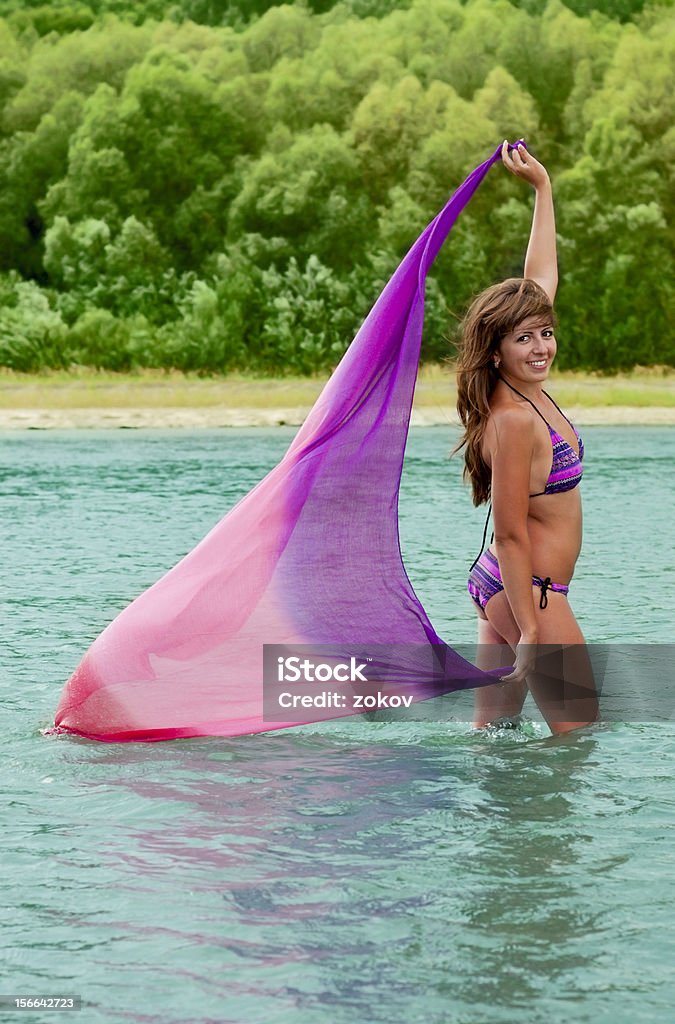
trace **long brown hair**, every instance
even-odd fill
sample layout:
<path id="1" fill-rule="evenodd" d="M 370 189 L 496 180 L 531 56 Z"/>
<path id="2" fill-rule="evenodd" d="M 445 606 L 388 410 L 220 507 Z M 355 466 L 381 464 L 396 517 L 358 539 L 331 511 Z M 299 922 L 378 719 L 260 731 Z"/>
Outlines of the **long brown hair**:
<path id="1" fill-rule="evenodd" d="M 466 446 L 463 478 L 465 482 L 471 480 L 474 506 L 480 505 L 490 499 L 491 471 L 481 454 L 481 444 L 487 421 L 491 411 L 489 402 L 499 378 L 493 359 L 502 338 L 529 316 L 544 316 L 550 323 L 555 324 L 551 301 L 542 287 L 532 280 L 524 278 L 509 278 L 484 290 L 473 301 L 463 319 L 455 366 L 457 377 L 457 411 L 465 430 L 451 456 Z"/>

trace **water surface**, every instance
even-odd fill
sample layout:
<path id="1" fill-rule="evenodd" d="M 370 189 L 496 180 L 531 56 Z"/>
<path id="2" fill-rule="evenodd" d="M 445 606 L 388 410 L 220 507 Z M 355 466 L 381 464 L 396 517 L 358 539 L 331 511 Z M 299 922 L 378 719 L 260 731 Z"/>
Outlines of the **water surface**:
<path id="1" fill-rule="evenodd" d="M 188 432 L 31 432 L 0 435 L 0 500 L 4 538 L 2 678 L 6 728 L 2 874 L 2 993 L 80 994 L 85 1021 L 220 1022 L 293 1024 L 586 1022 L 670 1022 L 673 997 L 675 858 L 673 854 L 675 731 L 670 724 L 612 723 L 553 740 L 530 704 L 522 730 L 475 734 L 465 723 L 349 719 L 254 737 L 111 745 L 39 734 L 52 717 L 64 681 L 91 640 L 128 601 L 172 566 L 284 454 L 293 429 Z M 672 477 L 675 431 L 668 428 L 586 427 L 584 547 L 569 597 L 588 642 L 672 643 L 675 586 L 666 569 L 672 562 Z M 453 644 L 475 640 L 475 614 L 465 590 L 467 569 L 479 549 L 485 512 L 472 508 L 458 460 L 446 461 L 455 434 L 444 427 L 412 431 L 401 496 L 401 535 L 407 571 L 438 632 Z M 21 1020 L 53 1020 L 53 1014 L 23 1012 Z"/>

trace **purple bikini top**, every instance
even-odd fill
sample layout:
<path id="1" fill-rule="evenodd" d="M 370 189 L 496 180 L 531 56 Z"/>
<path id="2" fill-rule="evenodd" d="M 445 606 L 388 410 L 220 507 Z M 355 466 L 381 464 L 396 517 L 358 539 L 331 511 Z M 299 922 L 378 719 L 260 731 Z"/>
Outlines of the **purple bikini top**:
<path id="1" fill-rule="evenodd" d="M 579 444 L 579 451 L 578 455 L 565 439 L 555 431 L 530 399 L 512 386 L 500 374 L 500 379 L 515 392 L 531 404 L 547 425 L 551 439 L 553 450 L 553 456 L 551 470 L 544 490 L 528 496 L 530 497 L 558 493 L 572 489 L 580 483 L 583 472 L 582 462 L 584 453 L 583 441 L 574 427 L 547 392 L 543 392 L 553 403 L 573 429 Z M 471 566 L 472 570 L 485 547 L 485 543 L 492 506 L 490 501 L 480 551 Z"/>
<path id="2" fill-rule="evenodd" d="M 529 402 L 546 424 L 550 433 L 553 450 L 553 456 L 551 470 L 544 490 L 528 496 L 532 497 L 547 494 L 553 494 L 573 489 L 580 483 L 583 473 L 582 461 L 584 453 L 583 442 L 576 429 L 548 393 L 542 390 L 573 429 L 578 441 L 579 449 L 578 455 L 571 446 L 560 434 L 555 431 L 532 401 L 516 389 L 505 380 L 501 378 L 513 391 Z"/>
<path id="3" fill-rule="evenodd" d="M 560 435 L 547 423 L 551 438 L 553 449 L 553 457 L 551 470 L 544 490 L 528 496 L 532 497 L 542 494 L 551 494 L 573 489 L 580 483 L 583 473 L 582 461 L 584 452 L 582 440 L 574 426 L 570 423 L 578 440 L 579 448 L 578 455 L 565 439 Z"/>

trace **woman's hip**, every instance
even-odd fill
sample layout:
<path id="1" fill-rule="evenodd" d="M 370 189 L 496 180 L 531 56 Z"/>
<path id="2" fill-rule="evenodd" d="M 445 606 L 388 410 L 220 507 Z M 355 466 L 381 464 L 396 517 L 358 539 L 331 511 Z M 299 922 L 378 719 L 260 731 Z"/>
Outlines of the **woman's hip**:
<path id="1" fill-rule="evenodd" d="M 497 594 L 504 590 L 503 582 L 497 557 L 487 548 L 479 557 L 472 567 L 467 583 L 467 590 L 476 604 L 483 612 L 489 600 Z M 548 605 L 548 593 L 567 595 L 569 591 L 569 585 L 553 581 L 550 576 L 532 575 L 532 585 L 540 589 L 539 607 L 544 610 Z"/>

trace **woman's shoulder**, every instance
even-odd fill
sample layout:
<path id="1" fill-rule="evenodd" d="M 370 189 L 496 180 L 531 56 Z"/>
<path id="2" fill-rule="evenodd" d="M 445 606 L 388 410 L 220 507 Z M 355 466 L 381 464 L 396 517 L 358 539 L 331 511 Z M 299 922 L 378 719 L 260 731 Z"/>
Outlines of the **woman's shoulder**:
<path id="1" fill-rule="evenodd" d="M 510 400 L 509 396 L 493 396 L 490 401 L 490 409 L 483 437 L 482 454 L 487 464 L 491 466 L 493 456 L 499 451 L 506 451 L 523 448 L 531 450 L 534 440 L 534 413 L 526 403 L 520 403 Z"/>
<path id="2" fill-rule="evenodd" d="M 528 403 L 514 401 L 510 395 L 494 394 L 490 397 L 489 405 L 490 411 L 488 417 L 488 425 L 498 426 L 507 430 L 519 430 L 531 424 L 533 419 L 533 409 Z"/>
<path id="3" fill-rule="evenodd" d="M 519 403 L 505 399 L 500 399 L 490 404 L 490 412 L 489 419 L 505 424 L 521 425 L 531 422 L 533 413 L 531 407 L 523 403 Z"/>

